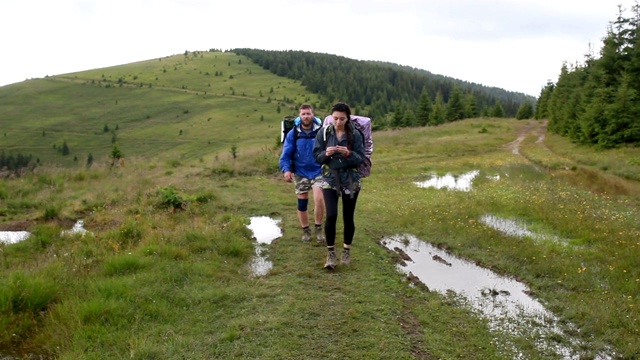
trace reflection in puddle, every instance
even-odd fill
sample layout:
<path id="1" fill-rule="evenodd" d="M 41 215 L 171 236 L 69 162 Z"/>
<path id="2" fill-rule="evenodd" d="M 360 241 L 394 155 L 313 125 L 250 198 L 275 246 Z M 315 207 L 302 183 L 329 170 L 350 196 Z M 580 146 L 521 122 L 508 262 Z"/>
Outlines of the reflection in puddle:
<path id="1" fill-rule="evenodd" d="M 11 244 L 17 243 L 26 240 L 32 233 L 25 231 L 0 231 L 0 243 Z M 81 234 L 83 237 L 88 231 L 84 227 L 84 220 L 78 220 L 73 227 L 69 230 L 62 230 L 61 235 L 66 235 Z"/>
<path id="2" fill-rule="evenodd" d="M 278 226 L 279 220 L 275 220 L 266 216 L 250 217 L 250 223 L 247 227 L 252 231 L 257 242 L 255 250 L 256 255 L 252 261 L 250 267 L 254 275 L 259 276 L 266 275 L 273 266 L 273 263 L 267 259 L 264 253 L 266 249 L 266 245 L 270 244 L 272 241 L 282 236 L 282 231 Z"/>
<path id="3" fill-rule="evenodd" d="M 412 277 L 416 277 L 431 290 L 445 295 L 452 291 L 482 315 L 489 320 L 491 330 L 529 338 L 533 337 L 539 349 L 543 352 L 552 352 L 566 359 L 577 359 L 581 358 L 572 349 L 553 340 L 557 338 L 568 339 L 559 326 L 559 320 L 539 302 L 528 295 L 529 290 L 526 285 L 510 278 L 502 276 L 465 260 L 458 258 L 419 239 L 412 235 L 396 235 L 382 240 L 382 244 L 388 249 L 399 253 L 404 260 L 403 264 L 398 265 L 398 270 Z M 516 346 L 506 340 L 509 348 L 517 354 Z M 595 359 L 611 359 L 606 355 L 598 355 Z M 579 346 L 578 341 L 570 340 L 575 346 Z"/>
<path id="4" fill-rule="evenodd" d="M 31 235 L 29 232 L 25 231 L 0 231 L 0 243 L 11 244 L 12 244 L 25 240 Z"/>
<path id="5" fill-rule="evenodd" d="M 63 236 L 64 235 L 70 235 L 79 234 L 83 237 L 87 232 L 87 231 L 84 227 L 84 221 L 82 220 L 78 220 L 74 225 L 72 229 L 70 230 L 62 231 Z"/>
<path id="6" fill-rule="evenodd" d="M 502 218 L 497 217 L 493 215 L 483 215 L 480 219 L 481 222 L 490 227 L 503 233 L 508 236 L 519 237 L 519 238 L 528 237 L 535 240 L 541 240 L 548 239 L 561 242 L 561 239 L 552 235 L 544 235 L 533 232 L 527 229 L 525 222 Z"/>
<path id="7" fill-rule="evenodd" d="M 475 177 L 479 175 L 479 170 L 475 170 L 456 177 L 450 174 L 447 174 L 441 177 L 434 175 L 433 174 L 431 179 L 421 182 L 414 182 L 418 187 L 423 188 L 433 187 L 437 189 L 448 188 L 446 189 L 452 190 L 469 191 L 471 190 L 472 182 Z"/>

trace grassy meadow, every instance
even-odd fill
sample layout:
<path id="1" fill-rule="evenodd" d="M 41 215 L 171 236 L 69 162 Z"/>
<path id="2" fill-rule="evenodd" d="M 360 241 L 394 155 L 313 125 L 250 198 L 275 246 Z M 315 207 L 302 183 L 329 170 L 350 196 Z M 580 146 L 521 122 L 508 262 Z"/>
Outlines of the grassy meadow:
<path id="1" fill-rule="evenodd" d="M 2 148 L 37 153 L 43 164 L 22 177 L 0 180 L 0 229 L 29 230 L 33 236 L 14 245 L 0 244 L 0 356 L 70 359 L 232 359 L 545 359 L 562 358 L 536 345 L 536 337 L 489 331 L 488 321 L 463 305 L 453 293 L 445 296 L 413 284 L 395 268 L 400 258 L 377 243 L 386 237 L 406 232 L 501 274 L 512 276 L 528 284 L 534 296 L 562 320 L 565 332 L 584 342 L 579 346 L 560 336 L 554 340 L 573 349 L 581 359 L 595 358 L 601 352 L 623 360 L 640 357 L 640 329 L 640 148 L 627 148 L 602 151 L 581 147 L 544 132 L 544 122 L 508 119 L 471 119 L 435 127 L 375 132 L 374 166 L 359 198 L 351 266 L 324 271 L 325 248 L 300 242 L 293 185 L 284 182 L 276 164 L 281 150 L 275 145 L 280 118 L 289 104 L 276 111 L 277 100 L 267 104 L 269 88 L 299 103 L 306 95 L 299 85 L 266 73 L 233 54 L 203 53 L 203 57 L 178 55 L 129 65 L 29 81 L 0 89 L 0 108 L 14 120 L 3 122 Z M 281 219 L 283 235 L 266 250 L 274 268 L 265 276 L 254 277 L 249 268 L 256 244 L 247 228 L 251 215 Z M 559 241 L 509 237 L 479 221 L 486 214 L 525 221 L 537 232 L 554 235 Z M 417 187 L 414 182 L 449 173 L 457 175 L 479 170 L 470 192 Z M 93 150 L 100 160 L 85 168 L 83 154 L 77 164 L 51 148 L 64 138 L 80 155 Z M 111 134 L 102 132 L 105 123 L 114 128 L 126 160 L 125 166 L 108 167 Z M 238 78 L 255 76 L 264 96 L 238 86 L 231 96 L 227 68 L 237 68 Z M 61 233 L 82 218 L 89 233 L 70 235 Z M 214 73 L 221 67 L 225 78 L 200 74 L 206 62 Z M 116 84 L 121 76 L 151 85 Z M 181 83 L 180 70 L 194 77 L 184 90 Z M 16 121 L 31 110 L 30 121 Z M 104 76 L 112 86 L 96 84 Z M 212 89 L 201 79 L 210 76 Z M 229 151 L 237 143 L 236 158 Z M 32 98 L 42 92 L 42 102 Z"/>
<path id="2" fill-rule="evenodd" d="M 6 152 L 30 154 L 43 165 L 84 166 L 90 153 L 95 161 L 106 161 L 115 143 L 126 157 L 149 156 L 172 160 L 181 159 L 202 159 L 207 160 L 228 155 L 232 146 L 242 145 L 237 152 L 249 152 L 259 150 L 265 145 L 273 146 L 278 138 L 279 122 L 283 116 L 297 114 L 297 104 L 304 102 L 318 103 L 317 95 L 307 93 L 299 82 L 275 76 L 243 57 L 232 53 L 210 52 L 194 52 L 114 67 L 53 76 L 42 79 L 35 79 L 0 88 L 0 108 L 1 118 L 0 147 Z M 65 141 L 71 153 L 65 156 L 60 151 Z"/>

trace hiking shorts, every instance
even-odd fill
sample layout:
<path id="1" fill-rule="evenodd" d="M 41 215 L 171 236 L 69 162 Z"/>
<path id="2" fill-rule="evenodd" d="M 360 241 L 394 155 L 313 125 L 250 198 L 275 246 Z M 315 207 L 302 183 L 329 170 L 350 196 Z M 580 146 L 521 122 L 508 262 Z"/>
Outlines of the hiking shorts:
<path id="1" fill-rule="evenodd" d="M 294 178 L 295 192 L 297 194 L 301 194 L 308 193 L 313 187 L 317 187 L 322 188 L 324 184 L 324 182 L 321 174 L 316 177 L 317 178 L 311 179 L 307 178 L 294 174 Z"/>

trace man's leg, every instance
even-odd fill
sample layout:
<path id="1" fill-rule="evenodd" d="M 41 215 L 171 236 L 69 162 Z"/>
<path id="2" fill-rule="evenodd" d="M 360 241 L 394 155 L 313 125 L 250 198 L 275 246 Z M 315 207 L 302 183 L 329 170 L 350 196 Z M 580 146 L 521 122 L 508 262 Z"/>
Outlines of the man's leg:
<path id="1" fill-rule="evenodd" d="M 311 235 L 311 231 L 309 227 L 309 219 L 308 210 L 309 194 L 308 194 L 311 189 L 311 180 L 306 178 L 301 177 L 294 174 L 295 190 L 297 197 L 297 213 L 299 221 L 303 231 L 302 240 L 306 242 L 310 241 Z"/>
<path id="2" fill-rule="evenodd" d="M 324 215 L 325 210 L 325 206 L 323 192 L 321 187 L 321 183 L 316 182 L 312 187 L 313 191 L 314 205 L 315 231 L 316 239 L 318 243 L 325 243 L 326 239 L 322 226 Z"/>
<path id="3" fill-rule="evenodd" d="M 309 196 L 308 192 L 306 193 L 297 194 L 298 204 L 298 208 L 297 213 L 300 224 L 303 229 L 309 227 L 308 203 Z"/>

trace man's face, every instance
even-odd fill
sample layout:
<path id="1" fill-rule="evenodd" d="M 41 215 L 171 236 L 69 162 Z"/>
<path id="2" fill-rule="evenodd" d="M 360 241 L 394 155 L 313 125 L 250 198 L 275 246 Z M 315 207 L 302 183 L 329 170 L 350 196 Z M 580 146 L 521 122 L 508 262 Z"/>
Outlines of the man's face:
<path id="1" fill-rule="evenodd" d="M 312 110 L 313 109 L 300 109 L 300 111 L 299 115 L 301 119 L 302 124 L 305 128 L 311 126 L 313 120 L 314 114 Z"/>

